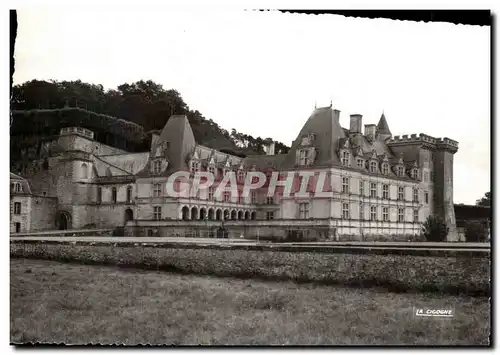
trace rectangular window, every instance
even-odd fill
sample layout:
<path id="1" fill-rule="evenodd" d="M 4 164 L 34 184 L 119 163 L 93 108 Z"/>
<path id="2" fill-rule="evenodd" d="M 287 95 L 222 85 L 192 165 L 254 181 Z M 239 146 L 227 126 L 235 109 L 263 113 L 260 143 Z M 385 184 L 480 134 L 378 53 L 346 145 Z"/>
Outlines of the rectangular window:
<path id="1" fill-rule="evenodd" d="M 252 191 L 251 194 L 251 201 L 253 204 L 257 203 L 257 193 L 254 191 Z"/>
<path id="2" fill-rule="evenodd" d="M 385 184 L 382 185 L 383 199 L 389 199 L 389 185 Z"/>
<path id="3" fill-rule="evenodd" d="M 370 209 L 370 220 L 372 221 L 376 221 L 377 219 L 377 207 L 375 206 L 371 206 Z"/>
<path id="4" fill-rule="evenodd" d="M 343 153 L 342 151 L 342 160 L 341 158 L 342 165 L 347 166 L 349 166 L 350 155 L 349 153 L 344 151 Z"/>
<path id="5" fill-rule="evenodd" d="M 266 219 L 269 220 L 273 220 L 274 218 L 274 213 L 273 211 L 270 211 L 266 212 Z"/>
<path id="6" fill-rule="evenodd" d="M 224 191 L 223 194 L 223 201 L 225 202 L 229 202 L 230 200 L 230 191 Z"/>
<path id="7" fill-rule="evenodd" d="M 349 178 L 347 177 L 342 177 L 342 193 L 349 193 Z"/>
<path id="8" fill-rule="evenodd" d="M 209 187 L 208 190 L 208 200 L 213 200 L 214 198 L 214 189 L 213 187 Z"/>
<path id="9" fill-rule="evenodd" d="M 364 163 L 363 159 L 357 159 L 357 164 L 358 168 L 364 168 Z"/>
<path id="10" fill-rule="evenodd" d="M 425 203 L 428 204 L 429 202 L 429 195 L 427 191 L 425 191 L 424 197 L 425 195 L 424 199 L 425 197 Z"/>
<path id="11" fill-rule="evenodd" d="M 423 175 L 424 181 L 424 182 L 428 182 L 429 178 L 429 174 L 426 170 Z"/>
<path id="12" fill-rule="evenodd" d="M 419 210 L 417 209 L 416 208 L 413 212 L 413 221 L 415 222 L 419 222 Z"/>
<path id="13" fill-rule="evenodd" d="M 213 166 L 209 166 L 208 168 L 208 172 L 213 175 L 215 175 L 215 168 Z M 215 176 L 214 177 L 215 179 Z"/>
<path id="14" fill-rule="evenodd" d="M 370 183 L 370 197 L 375 198 L 377 197 L 377 187 L 376 183 Z"/>
<path id="15" fill-rule="evenodd" d="M 384 175 L 388 175 L 389 169 L 389 167 L 387 163 L 384 163 L 382 166 L 382 172 Z"/>
<path id="16" fill-rule="evenodd" d="M 418 189 L 414 188 L 413 191 L 413 202 L 419 202 L 419 196 Z"/>
<path id="17" fill-rule="evenodd" d="M 102 189 L 103 188 L 99 187 L 97 189 L 97 202 L 99 205 L 102 201 Z"/>
<path id="18" fill-rule="evenodd" d="M 399 208 L 398 211 L 398 222 L 404 222 L 404 210 L 403 208 Z"/>
<path id="19" fill-rule="evenodd" d="M 161 206 L 154 206 L 154 219 L 157 220 L 161 220 L 162 215 Z"/>
<path id="20" fill-rule="evenodd" d="M 360 196 L 364 196 L 364 187 L 365 183 L 362 179 L 360 182 L 359 180 L 359 194 Z"/>
<path id="21" fill-rule="evenodd" d="M 301 219 L 305 219 L 309 218 L 309 203 L 300 203 L 299 206 L 299 216 Z"/>
<path id="22" fill-rule="evenodd" d="M 117 189 L 118 188 L 114 187 L 112 189 L 112 201 L 113 203 L 117 203 Z"/>
<path id="23" fill-rule="evenodd" d="M 383 221 L 389 221 L 389 211 L 388 207 L 383 207 L 382 209 L 382 213 Z"/>
<path id="24" fill-rule="evenodd" d="M 398 189 L 398 200 L 403 201 L 404 199 L 404 187 L 399 186 Z"/>
<path id="25" fill-rule="evenodd" d="M 161 161 L 159 160 L 155 160 L 154 163 L 154 174 L 159 174 L 161 171 Z"/>
<path id="26" fill-rule="evenodd" d="M 299 153 L 299 164 L 302 165 L 308 165 L 309 161 L 308 160 L 308 151 L 306 150 L 300 150 Z"/>
<path id="27" fill-rule="evenodd" d="M 360 220 L 364 220 L 364 207 L 363 203 L 360 203 L 359 210 L 359 218 Z"/>
<path id="28" fill-rule="evenodd" d="M 160 197 L 161 195 L 161 184 L 154 184 L 153 189 L 153 196 L 156 197 Z"/>
<path id="29" fill-rule="evenodd" d="M 349 203 L 343 203 L 342 206 L 342 218 L 345 219 L 349 219 Z"/>
<path id="30" fill-rule="evenodd" d="M 401 177 L 404 176 L 404 167 L 400 166 L 397 169 L 397 175 Z"/>
<path id="31" fill-rule="evenodd" d="M 148 237 L 152 237 L 153 235 L 153 230 L 152 229 L 148 229 L 147 231 L 147 235 Z"/>
<path id="32" fill-rule="evenodd" d="M 371 161 L 370 164 L 370 172 L 372 173 L 376 173 L 377 171 L 377 162 L 373 161 Z"/>
<path id="33" fill-rule="evenodd" d="M 267 197 L 266 200 L 266 204 L 274 204 L 274 198 L 272 197 Z"/>
<path id="34" fill-rule="evenodd" d="M 14 205 L 14 214 L 17 215 L 21 214 L 21 203 L 19 202 L 15 202 Z"/>

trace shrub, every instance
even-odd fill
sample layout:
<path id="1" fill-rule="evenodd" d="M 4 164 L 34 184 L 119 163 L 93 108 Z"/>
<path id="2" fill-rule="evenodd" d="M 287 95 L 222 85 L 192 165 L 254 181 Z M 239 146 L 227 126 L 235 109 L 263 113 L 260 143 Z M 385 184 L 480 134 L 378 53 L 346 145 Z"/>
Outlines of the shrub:
<path id="1" fill-rule="evenodd" d="M 117 227 L 113 230 L 112 235 L 113 236 L 125 236 L 125 228 L 123 227 Z"/>
<path id="2" fill-rule="evenodd" d="M 465 238 L 467 242 L 483 242 L 487 241 L 488 231 L 487 227 L 484 222 L 478 221 L 470 221 L 465 224 Z"/>
<path id="3" fill-rule="evenodd" d="M 430 215 L 422 225 L 422 231 L 427 241 L 434 242 L 441 242 L 446 240 L 446 236 L 448 235 L 449 229 L 444 220 L 440 216 L 436 216 Z"/>

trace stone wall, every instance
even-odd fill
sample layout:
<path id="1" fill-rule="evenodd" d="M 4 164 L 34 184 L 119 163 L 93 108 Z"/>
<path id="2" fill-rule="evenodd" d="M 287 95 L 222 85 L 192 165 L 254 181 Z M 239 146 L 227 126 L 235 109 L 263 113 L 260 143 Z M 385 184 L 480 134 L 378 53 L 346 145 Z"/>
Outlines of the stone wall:
<path id="1" fill-rule="evenodd" d="M 317 247 L 313 250 L 299 247 L 275 246 L 244 246 L 235 244 L 202 246 L 167 243 L 156 244 L 103 242 L 99 243 L 85 242 L 74 243 L 66 242 L 21 242 L 17 241 L 10 244 L 11 257 L 35 258 L 73 262 L 105 264 L 221 276 L 229 276 L 289 280 L 369 287 L 374 286 L 383 287 L 396 291 L 431 291 L 457 293 L 462 292 L 479 295 L 490 295 L 490 251 L 467 252 L 459 250 L 441 251 L 421 249 L 403 250 L 390 250 L 359 248 L 335 248 Z"/>

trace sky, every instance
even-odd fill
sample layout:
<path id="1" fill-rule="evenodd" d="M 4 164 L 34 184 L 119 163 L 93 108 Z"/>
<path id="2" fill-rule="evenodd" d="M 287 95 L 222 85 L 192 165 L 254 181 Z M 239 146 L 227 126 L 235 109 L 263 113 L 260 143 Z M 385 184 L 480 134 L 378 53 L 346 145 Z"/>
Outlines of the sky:
<path id="1" fill-rule="evenodd" d="M 340 119 L 342 126 L 349 128 L 349 114 L 363 114 L 363 124 L 377 123 L 383 111 L 393 135 L 425 133 L 434 137 L 447 137 L 460 142 L 454 161 L 454 199 L 456 203 L 474 204 L 490 187 L 490 27 L 341 17 L 336 15 L 305 15 L 233 10 L 207 10 L 191 11 L 171 9 L 151 10 L 120 10 L 115 7 L 105 7 L 99 11 L 82 9 L 18 10 L 18 34 L 15 51 L 16 64 L 14 85 L 33 79 L 80 80 L 113 89 L 123 83 L 151 79 L 169 89 L 177 89 L 189 107 L 212 119 L 224 128 L 262 137 L 271 137 L 288 145 L 294 140 L 315 106 L 332 106 L 341 111 Z"/>

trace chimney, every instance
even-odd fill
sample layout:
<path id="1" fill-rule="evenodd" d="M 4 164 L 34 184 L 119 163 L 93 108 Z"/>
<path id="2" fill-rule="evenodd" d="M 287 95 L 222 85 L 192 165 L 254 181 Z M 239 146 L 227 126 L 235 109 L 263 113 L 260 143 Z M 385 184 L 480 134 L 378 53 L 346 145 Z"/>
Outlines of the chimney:
<path id="1" fill-rule="evenodd" d="M 275 143 L 271 138 L 267 138 L 265 141 L 264 149 L 266 153 L 266 155 L 275 155 Z"/>
<path id="2" fill-rule="evenodd" d="M 365 127 L 364 134 L 366 136 L 370 136 L 374 137 L 376 133 L 376 125 L 374 124 L 367 124 L 363 126 Z"/>
<path id="3" fill-rule="evenodd" d="M 361 134 L 362 132 L 362 115 L 358 114 L 351 114 L 350 117 L 350 133 L 356 133 Z"/>

